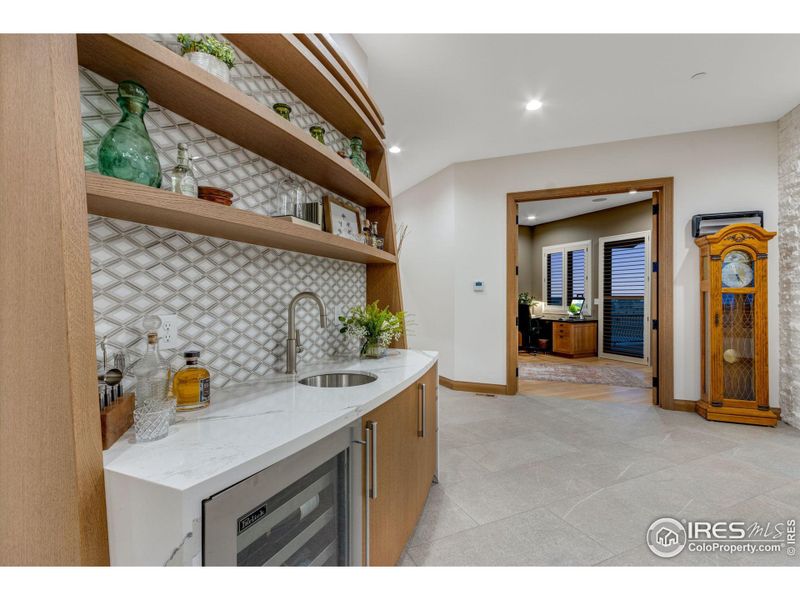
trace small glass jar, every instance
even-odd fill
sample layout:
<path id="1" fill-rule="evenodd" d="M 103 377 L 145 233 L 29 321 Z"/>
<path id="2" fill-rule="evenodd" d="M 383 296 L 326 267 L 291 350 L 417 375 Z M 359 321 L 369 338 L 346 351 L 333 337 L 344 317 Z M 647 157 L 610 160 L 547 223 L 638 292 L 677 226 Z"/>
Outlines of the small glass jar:
<path id="1" fill-rule="evenodd" d="M 318 125 L 315 125 L 309 128 L 309 132 L 311 133 L 312 137 L 324 145 L 325 143 L 324 136 L 325 132 L 324 128 Z"/>
<path id="2" fill-rule="evenodd" d="M 210 375 L 209 370 L 199 364 L 200 351 L 185 351 L 184 356 L 186 364 L 176 372 L 173 382 L 173 391 L 176 401 L 177 411 L 188 411 L 207 407 L 210 403 Z"/>
<path id="3" fill-rule="evenodd" d="M 282 103 L 274 103 L 273 106 L 273 110 L 282 117 L 287 120 L 290 120 L 291 108 L 288 104 Z"/>

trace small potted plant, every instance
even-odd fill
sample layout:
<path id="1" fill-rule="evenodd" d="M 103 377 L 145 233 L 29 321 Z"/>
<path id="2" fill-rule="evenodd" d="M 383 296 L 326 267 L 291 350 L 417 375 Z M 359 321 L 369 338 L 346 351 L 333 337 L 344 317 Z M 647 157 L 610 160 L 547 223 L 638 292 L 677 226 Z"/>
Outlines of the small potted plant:
<path id="1" fill-rule="evenodd" d="M 392 313 L 388 307 L 381 309 L 376 301 L 364 307 L 354 307 L 349 310 L 346 315 L 338 317 L 341 324 L 340 333 L 359 339 L 361 343 L 360 352 L 361 357 L 379 358 L 385 355 L 387 347 L 402 336 L 405 328 L 405 312 Z"/>
<path id="2" fill-rule="evenodd" d="M 189 61 L 226 82 L 230 83 L 230 70 L 235 64 L 235 54 L 231 44 L 207 35 L 196 38 L 189 34 L 178 34 L 177 39 L 181 46 L 181 52 Z"/>
<path id="3" fill-rule="evenodd" d="M 536 300 L 527 292 L 523 292 L 518 294 L 518 300 L 519 304 L 525 304 L 523 305 L 531 306 Z"/>

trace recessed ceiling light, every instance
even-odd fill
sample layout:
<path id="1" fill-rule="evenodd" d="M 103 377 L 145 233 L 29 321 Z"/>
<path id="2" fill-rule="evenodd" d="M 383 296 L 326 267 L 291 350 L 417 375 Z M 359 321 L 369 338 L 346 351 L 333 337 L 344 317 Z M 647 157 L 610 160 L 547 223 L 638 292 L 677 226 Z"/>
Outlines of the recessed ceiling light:
<path id="1" fill-rule="evenodd" d="M 601 197 L 597 198 L 593 198 L 592 201 L 593 202 L 597 203 L 606 201 L 609 199 L 606 197 Z"/>
<path id="2" fill-rule="evenodd" d="M 536 218 L 536 216 L 534 215 L 530 215 L 526 218 L 529 220 L 535 220 Z"/>
<path id="3" fill-rule="evenodd" d="M 697 72 L 692 75 L 690 79 L 695 80 L 697 79 L 701 79 L 707 76 L 707 72 Z"/>
<path id="4" fill-rule="evenodd" d="M 543 105 L 543 104 L 540 100 L 536 99 L 531 99 L 526 105 L 526 110 L 531 111 L 539 110 Z"/>
<path id="5" fill-rule="evenodd" d="M 637 190 L 633 189 L 634 190 L 629 190 L 628 194 L 636 194 L 637 192 Z"/>
<path id="6" fill-rule="evenodd" d="M 395 154 L 399 153 L 401 152 L 401 148 L 399 146 L 395 145 L 394 145 L 389 148 L 389 152 Z"/>

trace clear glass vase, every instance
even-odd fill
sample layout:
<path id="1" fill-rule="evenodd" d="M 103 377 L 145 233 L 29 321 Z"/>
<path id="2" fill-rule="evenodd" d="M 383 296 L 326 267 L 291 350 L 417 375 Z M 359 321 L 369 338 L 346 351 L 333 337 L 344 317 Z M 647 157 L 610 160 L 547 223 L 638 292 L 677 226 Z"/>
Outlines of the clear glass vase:
<path id="1" fill-rule="evenodd" d="M 98 148 L 98 169 L 101 174 L 157 188 L 161 187 L 162 175 L 160 164 L 154 147 L 147 132 L 143 118 L 148 109 L 149 98 L 145 89 L 134 81 L 124 81 L 119 84 L 117 102 L 122 110 L 122 117 L 118 123 L 111 127 L 103 137 Z"/>
<path id="2" fill-rule="evenodd" d="M 364 340 L 361 347 L 360 356 L 364 358 L 381 358 L 385 356 L 387 352 L 387 348 L 378 342 L 373 340 Z"/>

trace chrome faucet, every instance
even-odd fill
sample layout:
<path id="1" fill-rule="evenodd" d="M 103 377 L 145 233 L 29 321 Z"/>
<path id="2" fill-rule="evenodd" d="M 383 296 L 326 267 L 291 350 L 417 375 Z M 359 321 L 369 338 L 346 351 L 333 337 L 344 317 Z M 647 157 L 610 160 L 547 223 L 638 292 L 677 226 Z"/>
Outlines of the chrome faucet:
<path id="1" fill-rule="evenodd" d="M 288 309 L 288 327 L 287 350 L 287 359 L 286 374 L 295 374 L 297 367 L 297 355 L 304 350 L 300 342 L 299 330 L 295 327 L 295 318 L 296 306 L 299 301 L 306 298 L 312 299 L 316 302 L 319 309 L 320 317 L 320 324 L 321 328 L 325 328 L 328 324 L 325 305 L 318 295 L 310 291 L 305 291 L 294 296 L 290 302 Z"/>

